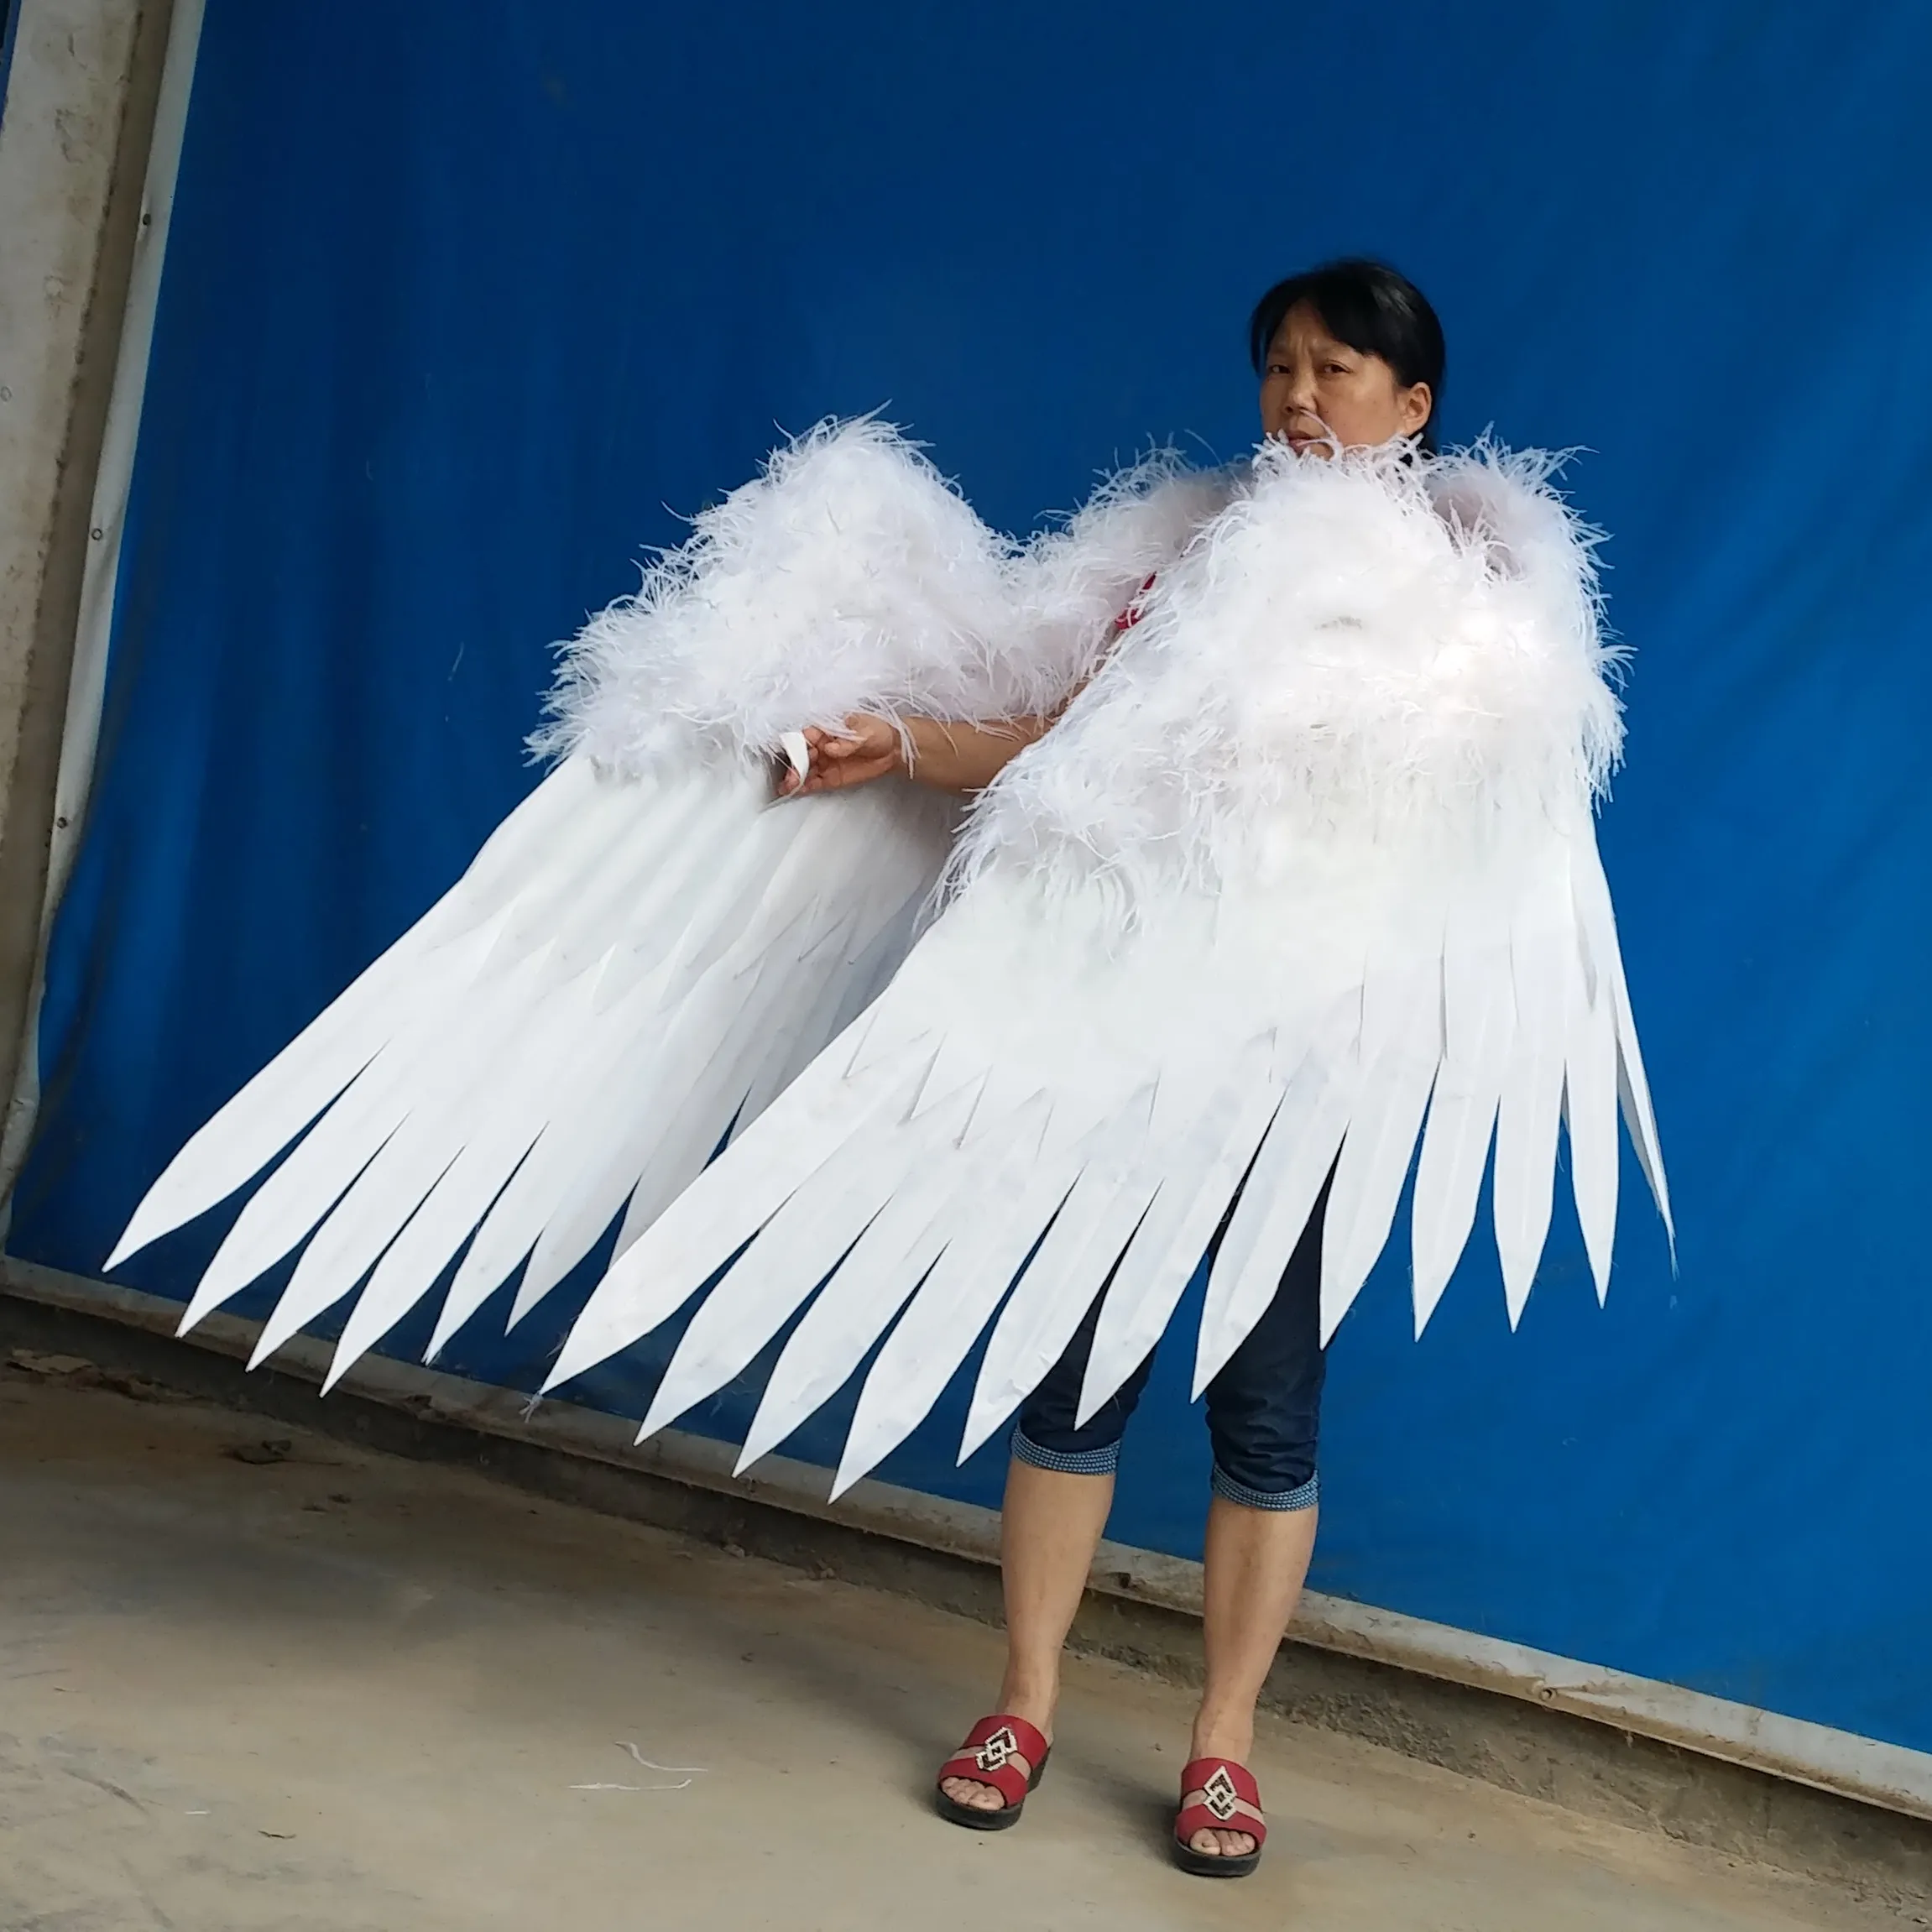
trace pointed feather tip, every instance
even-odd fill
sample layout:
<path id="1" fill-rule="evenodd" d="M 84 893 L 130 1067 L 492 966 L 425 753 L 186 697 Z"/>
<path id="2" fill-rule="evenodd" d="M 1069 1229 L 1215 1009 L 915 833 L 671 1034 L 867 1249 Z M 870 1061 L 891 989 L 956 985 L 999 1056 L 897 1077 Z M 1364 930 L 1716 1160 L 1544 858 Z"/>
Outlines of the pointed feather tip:
<path id="1" fill-rule="evenodd" d="M 989 1402 L 976 1402 L 963 1431 L 956 1466 L 963 1466 L 991 1437 L 1012 1412 L 1020 1398 L 1016 1397 L 996 1407 Z"/>
<path id="2" fill-rule="evenodd" d="M 1419 1282 L 1412 1287 L 1414 1341 L 1419 1342 L 1441 1302 L 1448 1284 L 1446 1277 L 1439 1282 L 1432 1281 L 1426 1285 Z"/>
<path id="3" fill-rule="evenodd" d="M 640 1443 L 667 1427 L 701 1397 L 681 1397 L 676 1393 L 667 1392 L 666 1386 L 661 1383 L 641 1424 L 637 1439 Z"/>
<path id="4" fill-rule="evenodd" d="M 1502 1254 L 1499 1239 L 1499 1258 L 1509 1325 L 1512 1334 L 1517 1330 L 1533 1291 L 1543 1256 L 1541 1243 L 1525 1267 L 1520 1255 L 1513 1261 Z"/>
<path id="5" fill-rule="evenodd" d="M 127 1260 L 149 1245 L 164 1230 L 157 1230 L 153 1235 L 141 1233 L 138 1215 L 130 1224 L 102 1266 L 102 1273 L 111 1273 Z"/>
<path id="6" fill-rule="evenodd" d="M 855 1465 L 843 1459 L 834 1475 L 828 1496 L 828 1503 L 836 1503 L 869 1473 L 869 1465 Z"/>
<path id="7" fill-rule="evenodd" d="M 440 1312 L 430 1341 L 425 1350 L 423 1360 L 426 1365 L 432 1365 L 436 1363 L 476 1312 L 475 1308 L 456 1308 L 447 1300 Z"/>
<path id="8" fill-rule="evenodd" d="M 175 1207 L 164 1205 L 164 1194 L 170 1177 L 165 1172 L 137 1206 L 102 1270 L 108 1273 L 133 1255 L 182 1226 L 214 1203 L 206 1201 L 197 1207 L 191 1202 L 185 1212 L 181 1210 L 177 1195 Z"/>
<path id="9" fill-rule="evenodd" d="M 1613 1250 L 1609 1241 L 1604 1244 L 1600 1253 L 1595 1251 L 1586 1240 L 1587 1257 L 1594 1288 L 1600 1309 L 1606 1306 L 1613 1261 Z"/>
<path id="10" fill-rule="evenodd" d="M 585 1334 L 591 1307 L 587 1305 L 566 1338 L 548 1376 L 538 1392 L 544 1396 L 596 1366 L 624 1345 L 620 1340 L 607 1340 L 597 1335 Z M 456 1333 L 454 1328 L 434 1345 L 438 1352 Z"/>
<path id="11" fill-rule="evenodd" d="M 765 1423 L 761 1412 L 755 1415 L 733 1471 L 734 1475 L 742 1475 L 747 1468 L 775 1451 L 792 1432 L 792 1426 Z"/>
<path id="12" fill-rule="evenodd" d="M 568 1271 L 556 1271 L 547 1268 L 533 1285 L 530 1271 L 536 1266 L 540 1257 L 533 1251 L 514 1300 L 505 1326 L 506 1334 L 514 1330 L 549 1294 Z"/>
<path id="13" fill-rule="evenodd" d="M 1236 1345 L 1224 1345 L 1210 1353 L 1203 1343 L 1197 1350 L 1190 1397 L 1190 1403 L 1202 1400 L 1209 1386 L 1225 1366 Z"/>
<path id="14" fill-rule="evenodd" d="M 1105 1394 L 1095 1394 L 1091 1377 L 1083 1385 L 1076 1411 L 1075 1430 L 1083 1428 L 1099 1410 L 1104 1406 L 1112 1391 Z"/>
<path id="15" fill-rule="evenodd" d="M 1096 1355 L 1090 1353 L 1076 1412 L 1076 1428 L 1083 1428 L 1117 1392 L 1132 1371 L 1131 1365 L 1116 1369 L 1112 1363 L 1100 1363 Z M 1145 1347 L 1136 1352 L 1130 1338 L 1127 1346 L 1111 1350 L 1115 1362 L 1126 1355 L 1136 1365 L 1148 1353 Z"/>
<path id="16" fill-rule="evenodd" d="M 671 1418 L 659 1418 L 648 1412 L 634 1439 L 633 1447 L 640 1447 L 667 1426 Z M 539 1392 L 538 1401 L 542 1399 L 542 1392 Z"/>
<path id="17" fill-rule="evenodd" d="M 1319 1343 L 1324 1350 L 1327 1349 L 1360 1291 L 1361 1282 L 1360 1277 L 1344 1291 L 1336 1288 L 1331 1280 L 1324 1274 L 1319 1300 Z"/>

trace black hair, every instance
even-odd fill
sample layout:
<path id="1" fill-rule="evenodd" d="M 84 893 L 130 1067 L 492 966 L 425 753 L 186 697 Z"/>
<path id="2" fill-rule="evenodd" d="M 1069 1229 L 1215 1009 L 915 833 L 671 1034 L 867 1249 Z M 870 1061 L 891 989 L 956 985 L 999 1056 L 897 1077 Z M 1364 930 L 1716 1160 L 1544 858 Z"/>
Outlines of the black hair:
<path id="1" fill-rule="evenodd" d="M 1360 258 L 1333 261 L 1282 279 L 1267 290 L 1255 305 L 1249 321 L 1250 361 L 1259 376 L 1273 337 L 1287 313 L 1304 302 L 1313 308 L 1333 337 L 1360 353 L 1376 355 L 1386 363 L 1403 387 L 1426 382 L 1433 398 L 1430 416 L 1418 436 L 1423 448 L 1433 453 L 1436 447 L 1435 425 L 1445 373 L 1446 345 L 1439 318 L 1421 290 L 1400 273 L 1384 264 Z"/>

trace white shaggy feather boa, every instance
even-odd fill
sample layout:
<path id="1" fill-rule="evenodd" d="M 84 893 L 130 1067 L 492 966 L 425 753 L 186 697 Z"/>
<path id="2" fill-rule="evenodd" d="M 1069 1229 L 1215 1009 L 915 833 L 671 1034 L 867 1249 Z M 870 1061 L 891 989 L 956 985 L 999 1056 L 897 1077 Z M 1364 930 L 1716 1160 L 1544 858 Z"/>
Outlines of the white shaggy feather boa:
<path id="1" fill-rule="evenodd" d="M 546 727 L 532 743 L 541 755 L 587 754 L 603 769 L 629 776 L 692 752 L 761 758 L 791 729 L 837 725 L 853 712 L 985 720 L 1048 713 L 1063 702 L 1104 649 L 1110 621 L 1146 577 L 1177 554 L 1197 525 L 1228 499 L 1228 478 L 1188 473 L 1170 452 L 1155 456 L 1111 481 L 1069 522 L 1022 546 L 989 529 L 917 447 L 890 426 L 866 419 L 823 424 L 771 455 L 760 475 L 693 519 L 691 536 L 650 565 L 639 591 L 595 615 L 565 650 Z"/>
<path id="2" fill-rule="evenodd" d="M 978 800 L 950 869 L 954 890 L 989 869 L 1104 895 L 1131 922 L 1156 898 L 1217 892 L 1233 878 L 1266 881 L 1319 849 L 1365 866 L 1517 822 L 1523 810 L 1570 822 L 1600 793 L 1621 747 L 1621 707 L 1610 683 L 1619 653 L 1602 639 L 1593 550 L 1597 541 L 1551 486 L 1556 458 L 1485 445 L 1435 458 L 1389 447 L 1324 459 L 1264 445 L 1233 501 L 1203 525 L 1145 601 L 1141 618 L 1050 733 L 1015 760 Z"/>

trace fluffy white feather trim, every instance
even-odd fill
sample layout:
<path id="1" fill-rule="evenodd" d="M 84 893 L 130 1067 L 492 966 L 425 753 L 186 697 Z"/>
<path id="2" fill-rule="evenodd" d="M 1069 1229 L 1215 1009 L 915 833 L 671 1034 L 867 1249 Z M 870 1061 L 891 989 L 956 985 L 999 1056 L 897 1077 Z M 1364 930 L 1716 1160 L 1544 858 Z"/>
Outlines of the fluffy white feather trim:
<path id="1" fill-rule="evenodd" d="M 1162 447 L 1103 480 L 1084 505 L 1063 525 L 1037 535 L 1015 561 L 1012 572 L 1016 626 L 1031 650 L 1059 669 L 1066 680 L 1061 696 L 1094 671 L 1113 644 L 1115 619 L 1138 597 L 1147 581 L 1177 557 L 1202 525 L 1227 506 L 1242 475 L 1237 469 L 1192 470 L 1177 451 Z"/>
<path id="2" fill-rule="evenodd" d="M 983 720 L 1046 713 L 1057 706 L 1093 662 L 1111 617 L 1227 495 L 1224 483 L 1188 476 L 1170 454 L 1151 459 L 1110 482 L 1071 523 L 1022 547 L 989 529 L 914 443 L 881 421 L 826 422 L 771 455 L 760 475 L 694 519 L 690 537 L 650 563 L 639 592 L 598 613 L 566 650 L 540 753 L 587 752 L 603 768 L 632 774 L 692 747 L 763 755 L 805 724 L 836 725 L 854 711 Z"/>
<path id="3" fill-rule="evenodd" d="M 1601 639 L 1591 533 L 1551 487 L 1553 458 L 1487 445 L 1435 459 L 1366 450 L 1324 461 L 1270 443 L 1256 453 L 1249 480 L 1156 583 L 1137 624 L 1052 731 L 1013 762 L 979 800 L 953 862 L 955 885 L 990 866 L 1106 885 L 1125 906 L 1179 887 L 1213 890 L 1318 838 L 1324 849 L 1371 856 L 1379 843 L 1452 836 L 1522 807 L 1568 813 L 1600 792 L 1621 747 L 1620 708 L 1608 678 L 1617 654 Z"/>

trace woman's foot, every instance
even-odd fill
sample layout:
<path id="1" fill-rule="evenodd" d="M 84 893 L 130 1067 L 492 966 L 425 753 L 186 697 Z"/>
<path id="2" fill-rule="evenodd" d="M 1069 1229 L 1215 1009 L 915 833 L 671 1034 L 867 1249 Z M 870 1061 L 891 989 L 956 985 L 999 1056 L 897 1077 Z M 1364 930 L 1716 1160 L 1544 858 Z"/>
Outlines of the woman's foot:
<path id="1" fill-rule="evenodd" d="M 1035 1727 L 1050 1745 L 1052 1739 L 1055 1696 L 1032 1694 L 1010 1684 L 1003 1688 L 1001 1699 L 996 1708 L 1000 1713 L 1021 1718 Z M 1005 1807 L 1008 1800 L 995 1786 L 969 1778 L 955 1776 L 940 1779 L 937 1789 L 955 1804 L 970 1809 L 996 1812 Z M 1028 1766 L 1029 1772 L 1038 1768 Z"/>
<path id="2" fill-rule="evenodd" d="M 1204 1758 L 1223 1758 L 1245 1766 L 1253 1745 L 1253 1726 L 1251 1715 L 1245 1724 L 1198 1717 L 1191 1736 L 1189 1762 Z M 1237 1830 L 1204 1829 L 1194 1831 L 1187 1841 L 1189 1848 L 1204 1856 L 1247 1857 L 1256 1853 L 1259 1846 L 1255 1835 Z"/>
<path id="3" fill-rule="evenodd" d="M 941 1816 L 956 1825 L 983 1831 L 1005 1830 L 1018 1823 L 1027 1799 L 1041 1780 L 1052 1747 L 1031 1723 L 1011 1713 L 995 1713 L 977 1721 L 958 1750 L 940 1767 L 933 1804 Z M 989 1807 L 977 1802 L 963 1802 L 953 1794 L 965 1786 L 971 1799 L 979 1788 L 990 1788 L 1000 1802 Z"/>

